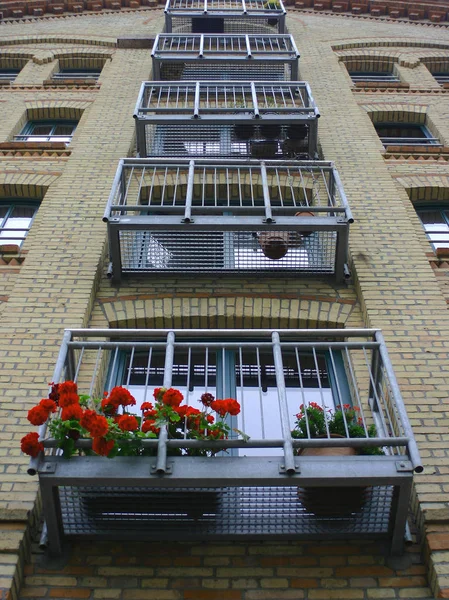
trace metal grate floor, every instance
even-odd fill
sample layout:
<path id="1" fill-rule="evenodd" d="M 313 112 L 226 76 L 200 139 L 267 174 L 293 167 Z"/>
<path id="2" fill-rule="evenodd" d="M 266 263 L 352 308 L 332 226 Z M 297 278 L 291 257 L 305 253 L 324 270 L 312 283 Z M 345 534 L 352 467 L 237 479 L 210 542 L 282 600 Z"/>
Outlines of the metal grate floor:
<path id="1" fill-rule="evenodd" d="M 294 487 L 186 488 L 90 487 L 59 487 L 64 534 L 112 538 L 116 535 L 127 538 L 176 539 L 211 539 L 216 537 L 253 538 L 270 536 L 290 538 L 321 537 L 327 539 L 364 535 L 376 536 L 388 536 L 394 487 L 372 487 L 362 490 L 363 501 L 357 510 L 347 510 L 345 514 L 315 514 L 300 502 L 305 490 Z M 337 490 L 323 488 L 325 496 L 331 499 Z"/>

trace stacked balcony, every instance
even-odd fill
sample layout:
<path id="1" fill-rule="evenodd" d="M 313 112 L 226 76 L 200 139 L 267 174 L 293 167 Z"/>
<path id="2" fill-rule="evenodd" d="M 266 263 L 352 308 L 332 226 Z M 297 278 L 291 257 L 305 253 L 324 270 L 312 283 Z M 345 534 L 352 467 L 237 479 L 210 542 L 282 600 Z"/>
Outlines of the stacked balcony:
<path id="1" fill-rule="evenodd" d="M 232 34 L 268 34 L 285 33 L 285 23 L 286 11 L 281 0 L 167 0 L 165 8 L 165 32 L 181 34 L 195 33 Z"/>
<path id="2" fill-rule="evenodd" d="M 108 226 L 111 261 L 110 276 L 118 282 L 123 275 L 154 274 L 221 274 L 274 276 L 284 274 L 332 277 L 342 282 L 346 275 L 348 226 L 353 219 L 338 174 L 331 163 L 317 161 L 263 162 L 189 160 L 163 160 L 123 159 L 120 165 L 104 216 Z"/>
<path id="3" fill-rule="evenodd" d="M 76 380 L 81 389 L 102 391 L 114 386 L 114 364 L 123 363 L 126 386 L 143 401 L 151 400 L 154 385 L 177 386 L 193 407 L 200 390 L 237 398 L 243 410 L 232 421 L 233 432 L 227 442 L 189 439 L 146 439 L 142 444 L 154 450 L 153 456 L 106 459 L 98 456 L 80 456 L 67 460 L 56 453 L 54 440 L 47 439 L 45 453 L 31 463 L 30 473 L 39 471 L 43 505 L 52 553 L 61 553 L 64 537 L 184 540 L 248 540 L 272 538 L 280 540 L 374 538 L 390 540 L 392 553 L 400 553 L 413 472 L 423 469 L 381 333 L 376 330 L 177 330 L 67 330 L 53 378 Z M 375 422 L 377 436 L 357 438 L 291 439 L 290 432 L 298 408 L 312 392 L 316 398 L 329 396 L 331 379 L 335 404 L 353 403 L 365 430 Z M 304 449 L 343 447 L 383 447 L 384 455 L 323 456 L 309 455 Z M 194 450 L 222 448 L 225 442 L 228 451 L 214 457 L 172 455 L 178 448 Z M 360 505 L 356 510 L 352 505 L 336 507 L 340 489 L 359 496 Z M 89 450 L 92 440 L 80 440 L 75 443 L 81 449 Z M 309 504 L 322 488 L 320 504 Z M 237 436 L 236 429 L 248 432 L 246 437 Z"/>
<path id="4" fill-rule="evenodd" d="M 189 34 L 185 35 L 171 34 L 161 34 L 156 37 L 152 52 L 154 81 L 163 80 L 167 81 L 182 80 L 195 81 L 222 80 L 281 81 L 296 81 L 298 77 L 298 63 L 299 53 L 292 35 L 231 35 Z"/>
<path id="5" fill-rule="evenodd" d="M 176 82 L 143 82 L 134 113 L 136 123 L 137 149 L 140 157 L 231 158 L 266 160 L 309 159 L 317 158 L 317 133 L 319 113 L 307 83 L 303 82 L 214 81 Z"/>

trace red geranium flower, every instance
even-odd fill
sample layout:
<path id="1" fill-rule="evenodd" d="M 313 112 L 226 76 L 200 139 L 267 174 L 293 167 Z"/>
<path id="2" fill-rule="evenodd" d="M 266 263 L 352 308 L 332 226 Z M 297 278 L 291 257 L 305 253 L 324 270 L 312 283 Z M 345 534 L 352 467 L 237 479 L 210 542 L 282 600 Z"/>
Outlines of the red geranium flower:
<path id="1" fill-rule="evenodd" d="M 107 440 L 103 437 L 94 437 L 92 445 L 92 450 L 97 454 L 103 456 L 108 456 L 114 447 L 115 443 L 114 440 Z"/>
<path id="2" fill-rule="evenodd" d="M 102 411 L 106 414 L 112 416 L 117 412 L 118 408 L 119 405 L 117 405 L 110 403 L 109 399 L 106 395 L 102 400 L 101 405 Z"/>
<path id="3" fill-rule="evenodd" d="M 240 413 L 240 404 L 235 400 L 231 398 L 224 400 L 217 400 L 211 403 L 211 408 L 216 412 L 223 418 L 229 413 L 231 415 L 236 415 Z"/>
<path id="4" fill-rule="evenodd" d="M 160 428 L 155 427 L 155 420 L 148 420 L 143 422 L 142 427 L 142 431 L 143 433 L 152 432 L 156 434 L 158 434 L 160 430 Z"/>
<path id="5" fill-rule="evenodd" d="M 141 411 L 152 410 L 154 408 L 152 403 L 148 402 L 143 402 L 141 406 Z"/>
<path id="6" fill-rule="evenodd" d="M 53 413 L 57 411 L 57 406 L 56 402 L 50 399 L 42 399 L 39 404 L 41 406 L 50 413 Z"/>
<path id="7" fill-rule="evenodd" d="M 203 393 L 205 394 L 202 394 L 200 399 L 203 405 L 209 407 L 211 404 L 215 399 L 215 398 L 212 394 L 208 393 Z"/>
<path id="8" fill-rule="evenodd" d="M 143 413 L 143 417 L 146 419 L 154 419 L 157 417 L 157 413 L 156 410 L 148 410 Z"/>
<path id="9" fill-rule="evenodd" d="M 37 432 L 32 432 L 23 437 L 21 441 L 21 451 L 30 456 L 35 457 L 42 451 L 44 451 L 44 446 L 39 440 L 39 436 Z"/>
<path id="10" fill-rule="evenodd" d="M 83 410 L 79 404 L 73 404 L 63 408 L 61 414 L 61 418 L 64 422 L 64 420 L 74 420 L 72 419 L 80 420 L 83 415 Z"/>
<path id="11" fill-rule="evenodd" d="M 47 421 L 50 412 L 40 405 L 37 405 L 28 411 L 27 418 L 31 424 L 37 426 L 41 425 Z"/>
<path id="12" fill-rule="evenodd" d="M 162 400 L 163 404 L 170 406 L 176 407 L 180 405 L 184 398 L 181 392 L 173 388 L 170 388 L 163 393 Z"/>
<path id="13" fill-rule="evenodd" d="M 69 393 L 60 394 L 59 401 L 59 405 L 64 408 L 70 406 L 70 405 L 79 404 L 79 397 L 77 393 L 73 392 L 67 392 Z"/>
<path id="14" fill-rule="evenodd" d="M 59 402 L 59 386 L 60 384 L 52 382 L 48 385 L 51 385 L 51 390 L 49 394 L 49 399 L 53 400 L 56 404 Z"/>
<path id="15" fill-rule="evenodd" d="M 108 403 L 117 406 L 121 405 L 122 406 L 130 406 L 136 404 L 136 400 L 127 389 L 121 386 L 115 386 L 109 394 Z"/>
<path id="16" fill-rule="evenodd" d="M 130 415 L 122 415 L 117 419 L 117 423 L 120 429 L 124 431 L 135 431 L 137 430 L 139 425 L 137 420 L 134 416 Z"/>
<path id="17" fill-rule="evenodd" d="M 86 410 L 80 420 L 80 423 L 82 427 L 88 430 L 92 437 L 100 437 L 104 436 L 107 432 L 109 427 L 107 420 L 104 416 L 98 415 L 95 411 L 91 410 Z"/>
<path id="18" fill-rule="evenodd" d="M 153 393 L 153 397 L 156 399 L 154 400 L 161 401 L 162 399 L 162 397 L 166 390 L 166 388 L 162 387 L 158 388 L 155 388 L 154 392 Z"/>
<path id="19" fill-rule="evenodd" d="M 71 394 L 72 393 L 77 394 L 78 392 L 76 383 L 72 381 L 66 381 L 66 382 L 59 384 L 58 385 L 58 389 L 59 395 L 67 394 Z"/>

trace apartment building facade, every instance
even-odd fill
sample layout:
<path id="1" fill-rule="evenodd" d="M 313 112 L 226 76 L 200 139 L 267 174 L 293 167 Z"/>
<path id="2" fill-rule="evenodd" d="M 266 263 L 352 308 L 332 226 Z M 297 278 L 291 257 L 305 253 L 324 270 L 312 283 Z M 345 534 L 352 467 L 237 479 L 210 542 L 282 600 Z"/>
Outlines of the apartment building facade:
<path id="1" fill-rule="evenodd" d="M 167 3 L 165 11 L 137 5 L 76 12 L 4 20 L 1 31 L 2 117 L 0 123 L 2 247 L 2 465 L 2 592 L 5 597 L 224 599 L 431 598 L 448 596 L 447 431 L 447 285 L 448 249 L 447 90 L 444 77 L 449 71 L 449 42 L 445 22 L 398 20 L 346 13 L 341 15 L 256 2 L 225 7 Z M 41 478 L 41 491 L 20 448 L 20 438 L 31 430 L 26 411 L 47 395 L 51 380 L 77 379 L 81 393 L 98 393 L 123 384 L 145 401 L 155 386 L 178 387 L 193 401 L 203 390 L 238 399 L 247 412 L 231 424 L 250 438 L 234 435 L 227 456 L 158 458 L 63 460 L 49 452 L 30 466 Z M 310 434 L 293 444 L 289 434 L 296 409 L 312 400 L 333 411 L 347 399 L 360 410 L 363 428 L 375 424 L 383 456 L 309 457 L 299 448 L 317 445 Z M 339 490 L 350 487 L 364 488 L 363 506 L 336 512 Z M 315 490 L 327 487 L 323 510 L 318 509 Z M 40 535 L 42 509 L 48 523 Z"/>

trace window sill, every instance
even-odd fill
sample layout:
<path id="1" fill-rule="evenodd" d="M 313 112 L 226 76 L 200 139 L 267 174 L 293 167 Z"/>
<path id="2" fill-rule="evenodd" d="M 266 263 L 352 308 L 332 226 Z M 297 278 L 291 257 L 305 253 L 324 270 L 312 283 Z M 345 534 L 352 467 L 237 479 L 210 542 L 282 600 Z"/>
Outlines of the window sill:
<path id="1" fill-rule="evenodd" d="M 43 81 L 43 88 L 50 88 L 54 87 L 58 88 L 65 87 L 77 87 L 82 88 L 86 87 L 91 88 L 99 88 L 101 84 L 99 84 L 97 80 L 93 78 L 72 79 L 66 78 L 68 79 L 60 79 L 56 80 L 50 79 Z"/>
<path id="2" fill-rule="evenodd" d="M 66 146 L 65 142 L 39 142 L 17 141 L 0 142 L 0 155 L 15 155 L 34 154 L 56 156 L 62 155 L 63 156 L 68 156 L 72 153 Z"/>
<path id="3" fill-rule="evenodd" d="M 442 159 L 448 161 L 449 159 L 449 147 L 441 145 L 390 145 L 385 147 L 384 153 L 383 155 L 385 159 L 406 158 L 411 156 L 416 159 L 421 158 L 426 160 L 433 159 Z"/>
<path id="4" fill-rule="evenodd" d="M 0 247 L 0 267 L 3 267 L 7 269 L 16 268 L 21 266 L 25 259 L 27 252 L 26 250 L 22 251 L 18 245 L 12 244 L 6 244 L 1 246 Z"/>
<path id="5" fill-rule="evenodd" d="M 410 89 L 410 84 L 401 82 L 384 82 L 381 81 L 377 82 L 357 82 L 352 85 L 358 89 L 368 88 L 369 89 L 395 89 L 406 90 Z"/>

